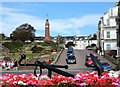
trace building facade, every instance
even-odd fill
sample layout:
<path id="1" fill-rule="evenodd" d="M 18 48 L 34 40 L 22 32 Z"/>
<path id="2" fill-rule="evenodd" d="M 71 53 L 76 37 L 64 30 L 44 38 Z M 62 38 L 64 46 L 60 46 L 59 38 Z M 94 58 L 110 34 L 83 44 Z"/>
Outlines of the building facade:
<path id="1" fill-rule="evenodd" d="M 116 55 L 118 56 L 119 55 L 118 50 L 119 50 L 117 44 L 118 36 L 117 38 L 117 33 L 118 25 L 116 21 L 116 17 L 118 17 L 119 6 L 115 6 L 115 7 L 109 9 L 108 12 L 107 12 L 101 17 L 99 22 L 98 25 L 98 46 L 102 48 L 102 52 L 104 53 L 106 51 L 111 50 L 116 51 Z"/>
<path id="2" fill-rule="evenodd" d="M 72 42 L 76 45 L 72 48 L 77 49 L 83 50 L 87 48 L 85 47 L 92 45 L 92 44 L 96 44 L 97 46 L 97 39 L 94 39 L 92 35 L 88 36 L 76 36 L 75 39 L 69 38 L 70 39 L 65 39 L 66 43 L 64 44 L 67 44 L 68 42 Z M 74 36 L 73 35 L 73 37 L 74 37 Z"/>

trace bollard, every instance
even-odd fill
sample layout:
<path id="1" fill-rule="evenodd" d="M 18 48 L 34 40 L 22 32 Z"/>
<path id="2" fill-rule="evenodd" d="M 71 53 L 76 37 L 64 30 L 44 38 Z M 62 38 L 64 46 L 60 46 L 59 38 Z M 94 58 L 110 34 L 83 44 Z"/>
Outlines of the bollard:
<path id="1" fill-rule="evenodd" d="M 103 70 L 101 65 L 98 59 L 99 58 L 97 58 L 92 54 L 90 52 L 90 56 L 93 62 L 95 68 L 97 69 L 99 77 L 102 73 L 103 71 Z"/>

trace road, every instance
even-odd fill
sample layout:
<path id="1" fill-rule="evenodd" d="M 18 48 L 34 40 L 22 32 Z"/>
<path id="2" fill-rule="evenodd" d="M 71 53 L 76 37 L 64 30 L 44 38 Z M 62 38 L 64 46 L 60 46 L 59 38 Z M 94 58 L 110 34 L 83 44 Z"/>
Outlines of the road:
<path id="1" fill-rule="evenodd" d="M 86 54 L 91 53 L 95 53 L 93 51 L 89 50 L 74 50 L 74 54 L 76 58 L 77 62 L 77 64 L 67 64 L 66 61 L 66 55 L 67 49 L 63 50 L 63 51 L 61 55 L 56 64 L 61 65 L 68 65 L 69 69 L 68 67 L 69 70 L 74 70 L 87 71 L 92 71 L 90 70 L 94 71 L 92 70 L 94 69 L 86 67 L 85 64 L 85 58 Z M 115 67 L 115 65 L 106 59 L 101 56 L 99 56 L 100 60 L 102 61 L 106 61 L 107 62 L 114 67 Z"/>

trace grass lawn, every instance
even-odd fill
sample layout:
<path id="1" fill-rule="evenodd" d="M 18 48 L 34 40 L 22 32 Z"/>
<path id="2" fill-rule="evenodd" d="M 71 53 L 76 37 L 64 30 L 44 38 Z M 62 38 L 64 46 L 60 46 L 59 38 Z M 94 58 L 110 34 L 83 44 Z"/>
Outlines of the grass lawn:
<path id="1" fill-rule="evenodd" d="M 9 58 L 10 56 L 10 59 L 14 60 L 15 59 L 19 59 L 20 55 L 20 53 L 19 53 L 15 52 L 17 53 L 12 53 L 7 55 Z M 35 53 L 33 54 L 26 54 L 26 58 L 30 59 L 35 58 L 35 57 L 40 58 L 40 54 L 39 53 Z"/>
<path id="2" fill-rule="evenodd" d="M 44 60 L 44 59 L 47 60 L 51 59 L 52 58 L 56 57 L 57 54 L 55 55 L 48 54 L 44 55 L 43 54 L 41 58 L 40 53 L 27 53 L 26 56 L 26 58 L 30 60 L 34 58 L 36 58 Z M 18 52 L 14 53 L 10 53 L 7 55 L 10 59 L 14 60 L 15 59 L 19 60 L 20 56 L 20 53 L 16 53 Z"/>

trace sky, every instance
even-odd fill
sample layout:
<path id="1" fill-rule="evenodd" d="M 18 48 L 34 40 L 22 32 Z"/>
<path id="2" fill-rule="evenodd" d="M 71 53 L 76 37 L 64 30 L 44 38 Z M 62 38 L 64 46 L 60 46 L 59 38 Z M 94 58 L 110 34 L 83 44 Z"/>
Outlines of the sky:
<path id="1" fill-rule="evenodd" d="M 4 33 L 6 36 L 10 36 L 11 33 L 19 26 L 25 23 L 27 23 L 33 26 L 36 30 L 35 35 L 38 36 L 44 36 L 45 32 L 45 22 L 48 14 L 48 17 L 50 25 L 50 36 L 58 36 L 56 35 L 69 36 L 73 35 L 77 36 L 88 35 L 96 33 L 98 30 L 98 22 L 100 18 L 101 17 L 103 16 L 105 12 L 107 12 L 110 8 L 115 7 L 115 2 L 2 2 L 0 6 L 0 33 Z"/>

